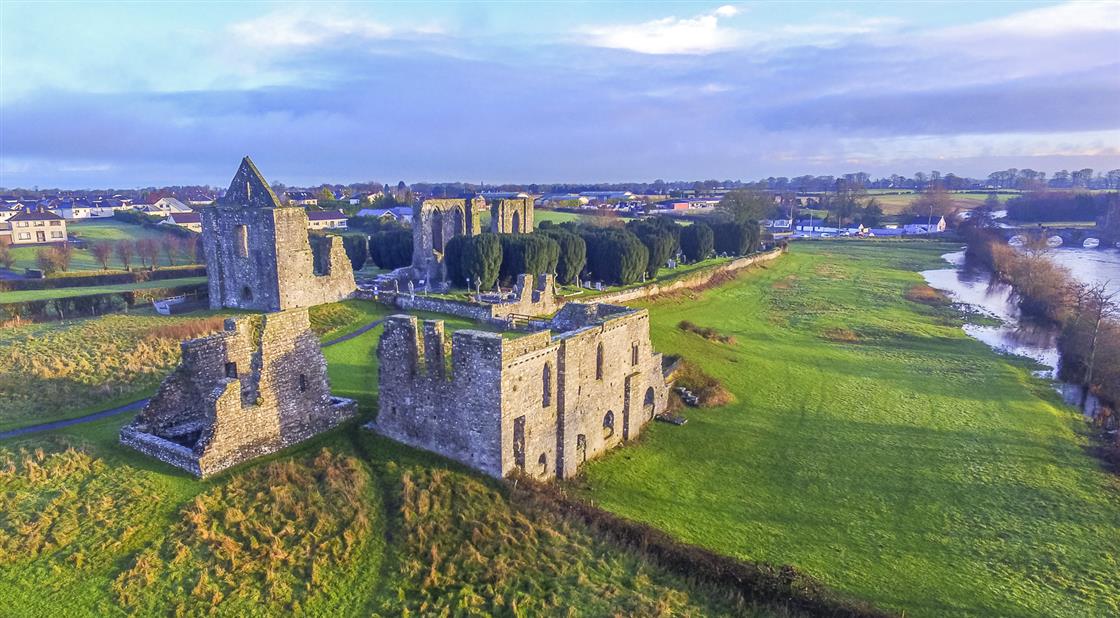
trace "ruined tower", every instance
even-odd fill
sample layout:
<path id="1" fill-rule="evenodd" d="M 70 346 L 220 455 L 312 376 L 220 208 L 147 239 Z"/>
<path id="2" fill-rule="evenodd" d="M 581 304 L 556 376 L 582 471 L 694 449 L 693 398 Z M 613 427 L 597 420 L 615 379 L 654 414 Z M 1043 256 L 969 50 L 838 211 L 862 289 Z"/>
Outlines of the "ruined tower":
<path id="1" fill-rule="evenodd" d="M 245 157 L 224 196 L 211 207 L 202 209 L 202 238 L 208 271 L 210 306 L 215 310 L 223 307 L 266 311 L 278 311 L 338 301 L 347 298 L 356 288 L 352 267 L 339 236 L 329 236 L 317 239 L 322 256 L 317 260 L 308 235 L 308 219 L 305 210 L 298 206 L 283 206 L 249 157 Z"/>

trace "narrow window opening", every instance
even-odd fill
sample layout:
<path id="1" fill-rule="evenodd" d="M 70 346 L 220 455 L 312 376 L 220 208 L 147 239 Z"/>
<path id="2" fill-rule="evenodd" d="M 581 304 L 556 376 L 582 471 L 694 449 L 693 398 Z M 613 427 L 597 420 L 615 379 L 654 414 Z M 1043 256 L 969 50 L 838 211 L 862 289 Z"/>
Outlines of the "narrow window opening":
<path id="1" fill-rule="evenodd" d="M 299 374 L 299 392 L 306 392 L 308 387 L 308 383 L 307 378 L 305 374 Z"/>
<path id="2" fill-rule="evenodd" d="M 543 407 L 548 407 L 551 405 L 552 395 L 552 369 L 550 363 L 545 363 L 542 376 L 543 392 L 542 403 Z"/>
<path id="3" fill-rule="evenodd" d="M 604 439 L 611 438 L 614 434 L 614 416 L 613 411 L 608 411 L 604 417 L 603 422 L 603 435 Z"/>
<path id="4" fill-rule="evenodd" d="M 227 362 L 225 365 L 225 374 L 227 378 L 237 379 L 238 375 L 237 366 L 235 362 Z"/>
<path id="5" fill-rule="evenodd" d="M 632 343 L 631 357 L 632 365 L 634 366 L 638 365 L 639 359 L 639 348 L 638 343 Z"/>
<path id="6" fill-rule="evenodd" d="M 603 344 L 600 342 L 597 347 L 596 358 L 596 379 L 599 380 L 603 379 L 604 351 Z"/>
<path id="7" fill-rule="evenodd" d="M 237 250 L 237 255 L 240 257 L 248 257 L 248 248 L 247 225 L 237 225 L 235 229 L 235 238 Z"/>

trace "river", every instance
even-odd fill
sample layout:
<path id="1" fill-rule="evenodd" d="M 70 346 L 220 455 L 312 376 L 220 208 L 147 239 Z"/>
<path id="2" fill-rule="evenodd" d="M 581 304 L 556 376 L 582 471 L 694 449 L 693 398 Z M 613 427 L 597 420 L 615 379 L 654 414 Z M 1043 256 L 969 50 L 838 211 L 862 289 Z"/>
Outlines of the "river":
<path id="1" fill-rule="evenodd" d="M 988 271 L 969 267 L 965 262 L 965 255 L 963 250 L 942 255 L 951 267 L 921 272 L 929 285 L 946 293 L 969 314 L 1001 320 L 1000 325 L 992 325 L 990 319 L 970 321 L 963 326 L 966 333 L 1001 352 L 1033 358 L 1046 368 L 1037 373 L 1042 377 L 1054 379 L 1059 360 L 1056 342 L 1058 332 L 1053 326 L 1035 321 L 1021 315 L 1009 285 L 993 279 Z M 1120 290 L 1120 251 L 1110 249 L 1106 250 L 1065 248 L 1054 250 L 1050 259 L 1069 269 L 1075 279 L 1087 283 L 1106 283 L 1111 290 Z M 1079 404 L 1081 388 L 1074 385 L 1057 383 L 1057 387 L 1067 402 Z M 1096 413 L 1096 401 L 1087 402 L 1085 413 L 1089 415 Z"/>

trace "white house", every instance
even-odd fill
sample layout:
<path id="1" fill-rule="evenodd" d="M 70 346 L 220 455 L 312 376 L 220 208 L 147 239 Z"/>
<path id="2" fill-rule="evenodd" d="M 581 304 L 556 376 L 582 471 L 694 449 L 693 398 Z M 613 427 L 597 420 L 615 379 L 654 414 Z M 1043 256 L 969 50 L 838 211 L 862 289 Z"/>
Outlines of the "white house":
<path id="1" fill-rule="evenodd" d="M 372 217 L 400 221 L 410 223 L 412 222 L 412 211 L 411 207 L 395 207 L 393 208 L 362 209 L 358 211 L 357 216 L 362 217 Z"/>
<path id="2" fill-rule="evenodd" d="M 339 210 L 338 209 L 323 211 L 307 211 L 309 229 L 345 229 L 348 227 L 347 222 L 347 217 Z"/>
<path id="3" fill-rule="evenodd" d="M 941 233 L 946 230 L 946 222 L 943 216 L 936 216 L 932 217 L 919 215 L 916 215 L 907 220 L 902 227 L 905 234 L 924 234 Z"/>
<path id="4" fill-rule="evenodd" d="M 191 208 L 174 197 L 161 197 L 150 203 L 139 206 L 136 209 L 145 214 L 162 217 L 166 217 L 173 213 L 186 213 L 193 212 Z"/>
<path id="5" fill-rule="evenodd" d="M 197 212 L 188 212 L 186 213 L 170 213 L 164 221 L 160 222 L 160 225 L 175 225 L 196 233 L 201 233 L 202 229 L 201 214 Z"/>

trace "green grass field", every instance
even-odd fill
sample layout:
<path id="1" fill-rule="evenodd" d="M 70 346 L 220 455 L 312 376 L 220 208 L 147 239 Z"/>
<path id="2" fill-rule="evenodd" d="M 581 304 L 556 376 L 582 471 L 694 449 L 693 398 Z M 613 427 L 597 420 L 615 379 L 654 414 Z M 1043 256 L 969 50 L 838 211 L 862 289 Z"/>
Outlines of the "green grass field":
<path id="1" fill-rule="evenodd" d="M 906 300 L 906 293 L 923 281 L 915 271 L 941 266 L 938 255 L 956 247 L 939 243 L 799 243 L 786 257 L 718 289 L 669 297 L 649 305 L 654 344 L 661 352 L 681 355 L 724 384 L 738 401 L 725 407 L 690 411 L 686 427 L 654 424 L 637 447 L 617 451 L 590 465 L 576 486 L 582 494 L 611 511 L 660 527 L 684 540 L 746 559 L 795 565 L 841 591 L 912 616 L 1099 616 L 1120 614 L 1120 481 L 1087 452 L 1084 421 L 1031 373 L 1032 366 L 998 355 L 963 334 L 953 309 Z M 683 319 L 734 337 L 734 344 L 718 343 L 675 327 Z"/>
<path id="2" fill-rule="evenodd" d="M 72 238 L 82 238 L 91 243 L 100 241 L 137 240 L 147 238 L 161 238 L 165 233 L 140 226 L 107 219 L 67 223 L 67 234 Z M 13 270 L 20 272 L 26 268 L 37 268 L 37 253 L 41 246 L 13 247 L 11 252 L 15 259 Z M 89 270 L 101 270 L 101 265 L 97 263 L 87 247 L 86 249 L 75 249 L 70 267 L 70 271 Z M 124 268 L 115 253 L 108 262 L 111 269 Z M 159 265 L 164 266 L 171 265 L 166 256 L 161 253 Z M 131 265 L 135 268 L 140 266 L 140 259 L 135 255 Z M 186 257 L 180 256 L 175 259 L 175 264 L 187 263 Z"/>
<path id="3" fill-rule="evenodd" d="M 205 283 L 208 278 L 203 277 L 190 277 L 124 284 L 119 284 L 98 286 L 0 292 L 0 303 L 24 302 L 119 292 L 155 288 L 168 288 Z"/>

